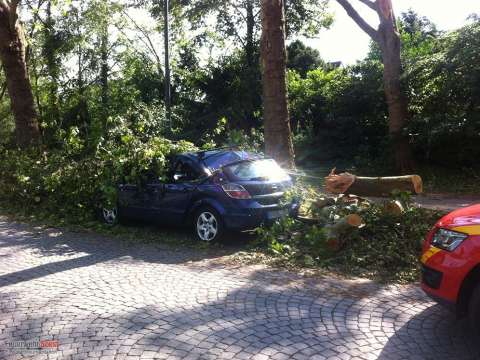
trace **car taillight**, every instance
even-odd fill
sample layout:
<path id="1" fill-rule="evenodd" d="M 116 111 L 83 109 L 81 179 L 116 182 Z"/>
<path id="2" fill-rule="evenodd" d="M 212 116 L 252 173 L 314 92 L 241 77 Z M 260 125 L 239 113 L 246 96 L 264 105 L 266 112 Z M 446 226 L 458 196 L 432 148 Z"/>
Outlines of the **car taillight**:
<path id="1" fill-rule="evenodd" d="M 229 197 L 236 199 L 249 199 L 252 197 L 251 196 L 246 189 L 242 186 L 238 184 L 231 183 L 227 183 L 222 185 L 222 188 Z"/>

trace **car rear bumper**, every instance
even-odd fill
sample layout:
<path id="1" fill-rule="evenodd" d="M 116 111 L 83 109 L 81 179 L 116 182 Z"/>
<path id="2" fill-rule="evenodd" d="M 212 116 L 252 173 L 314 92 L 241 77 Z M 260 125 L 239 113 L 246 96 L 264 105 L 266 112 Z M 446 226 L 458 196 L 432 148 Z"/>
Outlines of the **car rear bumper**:
<path id="1" fill-rule="evenodd" d="M 290 216 L 290 217 L 294 217 L 298 215 L 299 204 L 295 202 L 287 206 L 283 207 L 276 206 L 239 209 L 228 211 L 223 216 L 224 222 L 227 229 L 239 231 L 252 230 L 263 224 L 273 224 L 276 220 Z"/>

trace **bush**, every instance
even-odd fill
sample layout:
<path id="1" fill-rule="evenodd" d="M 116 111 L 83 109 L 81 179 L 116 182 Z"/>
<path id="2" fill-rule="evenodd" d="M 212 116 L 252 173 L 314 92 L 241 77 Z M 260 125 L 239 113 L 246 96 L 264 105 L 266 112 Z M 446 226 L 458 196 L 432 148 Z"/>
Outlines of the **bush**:
<path id="1" fill-rule="evenodd" d="M 0 201 L 12 207 L 22 209 L 28 213 L 47 214 L 66 219 L 74 219 L 79 222 L 91 219 L 97 205 L 102 204 L 113 205 L 116 200 L 116 186 L 121 182 L 141 184 L 145 176 L 154 174 L 161 179 L 166 176 L 168 157 L 176 153 L 195 150 L 195 146 L 189 142 L 181 141 L 175 143 L 167 139 L 156 136 L 146 138 L 143 133 L 136 134 L 125 119 L 116 119 L 117 125 L 110 130 L 105 138 L 92 150 L 86 148 L 75 129 L 71 129 L 65 140 L 65 144 L 61 149 L 40 151 L 36 150 L 27 151 L 0 149 Z"/>

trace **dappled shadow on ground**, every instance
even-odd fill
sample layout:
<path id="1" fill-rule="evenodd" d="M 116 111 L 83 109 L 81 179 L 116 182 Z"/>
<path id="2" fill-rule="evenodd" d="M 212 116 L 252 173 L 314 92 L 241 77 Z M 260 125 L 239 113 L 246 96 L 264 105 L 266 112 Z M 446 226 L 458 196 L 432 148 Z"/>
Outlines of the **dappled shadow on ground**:
<path id="1" fill-rule="evenodd" d="M 409 359 L 456 360 L 476 360 L 480 359 L 480 339 L 475 337 L 470 329 L 467 319 L 457 320 L 454 315 L 443 308 L 439 305 L 433 305 L 416 314 L 400 327 L 395 329 L 395 333 L 391 336 L 380 354 L 379 359 L 384 360 Z"/>
<path id="2" fill-rule="evenodd" d="M 250 358 L 261 355 L 266 359 L 313 359 L 316 354 L 322 357 L 400 359 L 477 359 L 480 354 L 464 323 L 458 322 L 440 307 L 432 305 L 416 286 L 383 286 L 369 280 L 345 279 L 329 275 L 308 277 L 300 274 L 256 266 L 212 267 L 204 255 L 199 257 L 196 249 L 173 249 L 154 244 L 127 244 L 90 234 L 32 231 L 21 225 L 0 224 L 0 254 L 11 256 L 12 264 L 0 263 L 0 342 L 52 338 L 60 342 L 60 357 L 96 358 L 102 356 L 120 357 L 124 354 L 147 357 L 170 355 L 174 360 L 189 356 L 193 359 Z M 0 352 L 0 358 L 7 359 L 15 356 L 4 348 Z"/>
<path id="3" fill-rule="evenodd" d="M 49 257 L 50 261 L 41 261 L 40 257 L 27 268 L 20 267 L 16 272 L 16 266 L 12 263 L 11 272 L 0 276 L 0 286 L 5 286 L 31 280 L 58 272 L 70 270 L 80 267 L 86 267 L 116 259 L 127 259 L 166 264 L 179 264 L 201 262 L 220 258 L 234 253 L 253 238 L 250 234 L 235 234 L 226 241 L 225 245 L 199 246 L 186 245 L 180 242 L 177 247 L 174 243 L 164 244 L 164 237 L 172 236 L 181 239 L 190 236 L 189 230 L 183 229 L 159 229 L 150 227 L 151 234 L 158 230 L 158 238 L 147 243 L 141 239 L 131 239 L 113 238 L 87 232 L 65 232 L 59 229 L 50 228 L 50 229 L 35 228 L 25 224 L 5 222 L 0 217 L 0 261 L 6 261 L 11 257 L 11 253 L 2 253 L 2 248 L 14 248 L 18 251 L 29 251 L 42 257 Z"/>
<path id="4" fill-rule="evenodd" d="M 101 292 L 94 295 L 87 292 L 82 297 L 70 293 L 56 299 L 35 304 L 40 308 L 49 308 L 47 312 L 38 312 L 20 321 L 12 330 L 7 328 L 6 335 L 12 340 L 29 340 L 33 335 L 42 336 L 42 330 L 52 328 L 48 333 L 55 339 L 59 339 L 63 357 L 72 353 L 87 357 L 101 354 L 119 357 L 123 354 L 149 357 L 159 354 L 177 359 L 185 358 L 200 359 L 233 358 L 244 359 L 262 355 L 266 359 L 312 359 L 316 354 L 326 358 L 347 358 L 414 359 L 477 359 L 478 355 L 462 323 L 458 323 L 441 308 L 421 304 L 422 312 L 417 307 L 418 293 L 413 289 L 401 294 L 380 287 L 368 297 L 357 297 L 346 292 L 335 294 L 325 288 L 323 294 L 269 281 L 264 274 L 251 273 L 254 280 L 241 281 L 226 275 L 221 283 L 212 282 L 208 277 L 196 276 L 190 279 L 176 278 L 176 288 L 151 290 L 145 288 L 137 289 L 157 297 L 155 302 L 135 302 L 136 295 Z M 409 293 L 412 297 L 408 303 Z"/>

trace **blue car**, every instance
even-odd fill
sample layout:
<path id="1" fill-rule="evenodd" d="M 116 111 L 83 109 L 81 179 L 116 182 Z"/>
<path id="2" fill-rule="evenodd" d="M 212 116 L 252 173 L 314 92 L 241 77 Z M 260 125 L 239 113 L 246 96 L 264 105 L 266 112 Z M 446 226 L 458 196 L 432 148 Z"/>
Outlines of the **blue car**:
<path id="1" fill-rule="evenodd" d="M 194 225 L 196 238 L 208 242 L 221 239 L 227 230 L 241 231 L 253 229 L 264 223 L 270 223 L 287 216 L 294 216 L 298 213 L 299 203 L 295 201 L 285 204 L 284 197 L 286 191 L 292 187 L 292 179 L 275 161 L 250 152 L 221 149 L 176 155 L 172 160 L 167 182 L 161 182 L 156 178 L 149 179 L 142 187 L 130 184 L 123 184 L 118 187 L 118 205 L 116 209 L 102 209 L 103 219 L 109 224 L 121 219 L 138 219 L 166 225 Z"/>

